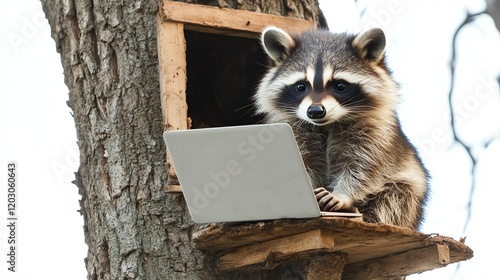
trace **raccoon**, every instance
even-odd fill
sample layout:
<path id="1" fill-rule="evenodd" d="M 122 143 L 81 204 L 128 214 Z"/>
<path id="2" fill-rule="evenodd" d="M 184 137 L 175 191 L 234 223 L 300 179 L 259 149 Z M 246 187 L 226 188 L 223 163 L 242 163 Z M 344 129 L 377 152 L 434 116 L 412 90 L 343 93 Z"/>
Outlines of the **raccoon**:
<path id="1" fill-rule="evenodd" d="M 416 151 L 403 132 L 395 110 L 398 102 L 398 85 L 393 79 L 385 61 L 385 52 L 386 39 L 383 31 L 377 28 L 355 35 L 345 33 L 335 34 L 325 30 L 312 30 L 299 34 L 290 34 L 277 27 L 267 27 L 261 35 L 261 43 L 273 64 L 261 80 L 254 98 L 257 113 L 263 114 L 266 123 L 286 122 L 292 127 L 313 187 L 320 209 L 324 211 L 360 211 L 365 222 L 384 223 L 418 229 L 423 219 L 425 206 L 428 196 L 428 174 Z"/>

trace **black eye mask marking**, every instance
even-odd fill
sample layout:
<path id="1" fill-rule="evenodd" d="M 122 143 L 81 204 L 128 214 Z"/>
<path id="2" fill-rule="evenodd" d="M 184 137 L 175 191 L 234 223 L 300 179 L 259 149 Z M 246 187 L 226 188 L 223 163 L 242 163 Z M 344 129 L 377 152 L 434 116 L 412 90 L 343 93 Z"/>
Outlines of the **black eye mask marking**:
<path id="1" fill-rule="evenodd" d="M 350 83 L 343 80 L 334 80 L 327 83 L 326 89 L 341 105 L 348 106 L 366 106 L 371 104 L 370 98 L 363 92 L 358 84 Z"/>

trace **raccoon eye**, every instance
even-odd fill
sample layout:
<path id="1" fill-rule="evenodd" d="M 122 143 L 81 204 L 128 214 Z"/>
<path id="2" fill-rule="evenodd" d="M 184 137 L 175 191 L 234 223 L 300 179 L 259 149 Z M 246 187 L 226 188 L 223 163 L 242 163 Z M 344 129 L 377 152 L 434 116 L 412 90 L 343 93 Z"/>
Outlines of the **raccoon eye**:
<path id="1" fill-rule="evenodd" d="M 295 89 L 299 92 L 303 92 L 306 91 L 307 87 L 304 83 L 298 82 L 300 83 L 298 83 L 295 85 Z"/>
<path id="2" fill-rule="evenodd" d="M 342 92 L 346 90 L 347 88 L 347 83 L 343 82 L 339 82 L 334 85 L 334 89 L 339 92 Z"/>

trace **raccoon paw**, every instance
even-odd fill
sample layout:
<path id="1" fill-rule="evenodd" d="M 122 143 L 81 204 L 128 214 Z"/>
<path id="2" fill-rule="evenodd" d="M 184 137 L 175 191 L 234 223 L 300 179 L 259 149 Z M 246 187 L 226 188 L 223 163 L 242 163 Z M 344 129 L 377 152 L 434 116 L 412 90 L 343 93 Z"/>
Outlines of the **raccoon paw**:
<path id="1" fill-rule="evenodd" d="M 352 212 L 350 211 L 355 212 L 356 211 L 353 206 L 349 206 L 344 202 L 323 187 L 318 188 L 314 189 L 315 196 L 321 211 L 330 211 L 330 212 L 342 210 Z"/>

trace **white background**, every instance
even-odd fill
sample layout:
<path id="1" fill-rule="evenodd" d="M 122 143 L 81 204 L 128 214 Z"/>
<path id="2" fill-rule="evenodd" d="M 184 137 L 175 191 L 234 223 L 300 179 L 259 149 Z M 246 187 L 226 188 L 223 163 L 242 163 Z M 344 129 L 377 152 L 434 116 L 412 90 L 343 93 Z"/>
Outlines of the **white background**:
<path id="1" fill-rule="evenodd" d="M 474 154 L 478 161 L 476 178 L 477 183 L 472 202 L 472 218 L 467 230 L 462 232 L 467 215 L 470 190 L 470 161 L 462 148 L 453 141 L 449 124 L 449 112 L 447 96 L 450 85 L 449 67 L 452 33 L 463 20 L 467 11 L 474 13 L 484 9 L 484 1 L 379 1 L 369 4 L 361 20 L 351 1 L 332 1 L 322 0 L 321 6 L 333 31 L 358 31 L 374 26 L 383 27 L 388 39 L 387 53 L 389 63 L 402 89 L 402 99 L 399 111 L 404 130 L 421 151 L 424 162 L 432 174 L 432 195 L 423 229 L 424 233 L 437 233 L 455 238 L 467 236 L 466 242 L 475 252 L 475 258 L 461 263 L 459 270 L 455 265 L 408 278 L 413 279 L 477 279 L 477 272 L 491 280 L 497 276 L 496 268 L 498 245 L 493 227 L 496 220 L 495 205 L 500 193 L 499 184 L 495 177 L 500 165 L 499 120 L 500 107 L 498 85 L 494 80 L 500 73 L 500 38 L 490 18 L 482 16 L 462 30 L 458 38 L 456 88 L 454 103 L 459 112 L 456 117 L 460 122 L 458 126 L 459 136 L 474 147 Z M 63 70 L 39 1 L 0 1 L 0 127 L 1 131 L 0 154 L 0 230 L 0 259 L 6 260 L 7 248 L 6 232 L 6 170 L 9 159 L 18 162 L 18 245 L 17 274 L 7 272 L 6 261 L 0 263 L 0 279 L 86 279 L 84 263 L 87 248 L 84 242 L 82 217 L 78 213 L 80 196 L 76 187 L 71 182 L 78 167 L 78 154 L 74 123 L 67 105 L 68 91 L 64 83 Z M 484 142 L 491 142 L 486 148 Z"/>

